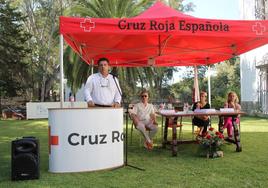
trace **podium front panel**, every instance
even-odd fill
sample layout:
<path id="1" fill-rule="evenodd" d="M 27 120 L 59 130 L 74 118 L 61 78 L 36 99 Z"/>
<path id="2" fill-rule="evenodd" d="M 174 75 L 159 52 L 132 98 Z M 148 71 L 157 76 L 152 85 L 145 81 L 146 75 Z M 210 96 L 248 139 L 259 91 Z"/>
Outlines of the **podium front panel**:
<path id="1" fill-rule="evenodd" d="M 123 142 L 123 108 L 91 108 L 87 109 L 49 109 L 49 172 L 74 172 L 91 171 L 115 168 L 123 165 L 124 161 Z"/>

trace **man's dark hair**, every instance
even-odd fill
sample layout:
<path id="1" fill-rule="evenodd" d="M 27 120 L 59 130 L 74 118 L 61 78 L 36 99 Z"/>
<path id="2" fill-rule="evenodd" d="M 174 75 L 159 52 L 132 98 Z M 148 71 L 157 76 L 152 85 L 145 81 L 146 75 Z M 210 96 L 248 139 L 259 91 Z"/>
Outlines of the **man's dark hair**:
<path id="1" fill-rule="evenodd" d="M 107 58 L 103 57 L 104 58 L 100 58 L 97 62 L 98 66 L 101 61 L 105 61 L 109 63 L 107 64 L 110 64 L 109 60 Z"/>

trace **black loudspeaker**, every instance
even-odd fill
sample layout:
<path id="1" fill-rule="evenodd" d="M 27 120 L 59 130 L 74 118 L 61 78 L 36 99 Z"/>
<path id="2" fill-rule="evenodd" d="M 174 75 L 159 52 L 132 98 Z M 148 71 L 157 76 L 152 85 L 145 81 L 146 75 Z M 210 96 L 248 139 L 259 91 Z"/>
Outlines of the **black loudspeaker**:
<path id="1" fill-rule="evenodd" d="M 39 140 L 34 137 L 22 137 L 22 139 L 17 139 L 12 141 L 12 147 L 11 174 L 11 179 L 14 180 L 22 180 L 39 179 L 40 174 L 40 170 L 39 166 L 40 162 L 39 145 Z"/>

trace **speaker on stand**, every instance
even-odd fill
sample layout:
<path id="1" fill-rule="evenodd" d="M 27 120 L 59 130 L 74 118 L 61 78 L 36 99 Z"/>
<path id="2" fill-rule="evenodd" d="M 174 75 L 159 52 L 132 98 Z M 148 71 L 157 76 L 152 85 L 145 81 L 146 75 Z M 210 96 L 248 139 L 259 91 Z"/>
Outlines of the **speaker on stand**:
<path id="1" fill-rule="evenodd" d="M 22 139 L 17 139 L 12 141 L 12 145 L 11 168 L 11 179 L 14 180 L 22 180 L 39 179 L 40 173 L 40 169 L 39 165 L 40 163 L 39 144 L 39 140 L 34 137 L 22 137 Z"/>

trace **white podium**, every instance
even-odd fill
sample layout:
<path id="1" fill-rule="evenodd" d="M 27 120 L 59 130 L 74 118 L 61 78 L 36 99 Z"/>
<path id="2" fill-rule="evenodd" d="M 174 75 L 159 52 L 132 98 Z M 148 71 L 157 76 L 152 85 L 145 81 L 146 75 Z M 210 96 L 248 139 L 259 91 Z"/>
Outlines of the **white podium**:
<path id="1" fill-rule="evenodd" d="M 94 171 L 119 167 L 124 165 L 123 138 L 123 108 L 66 108 L 61 109 L 50 109 L 48 114 L 49 118 L 49 171 L 57 173 L 72 172 Z"/>

